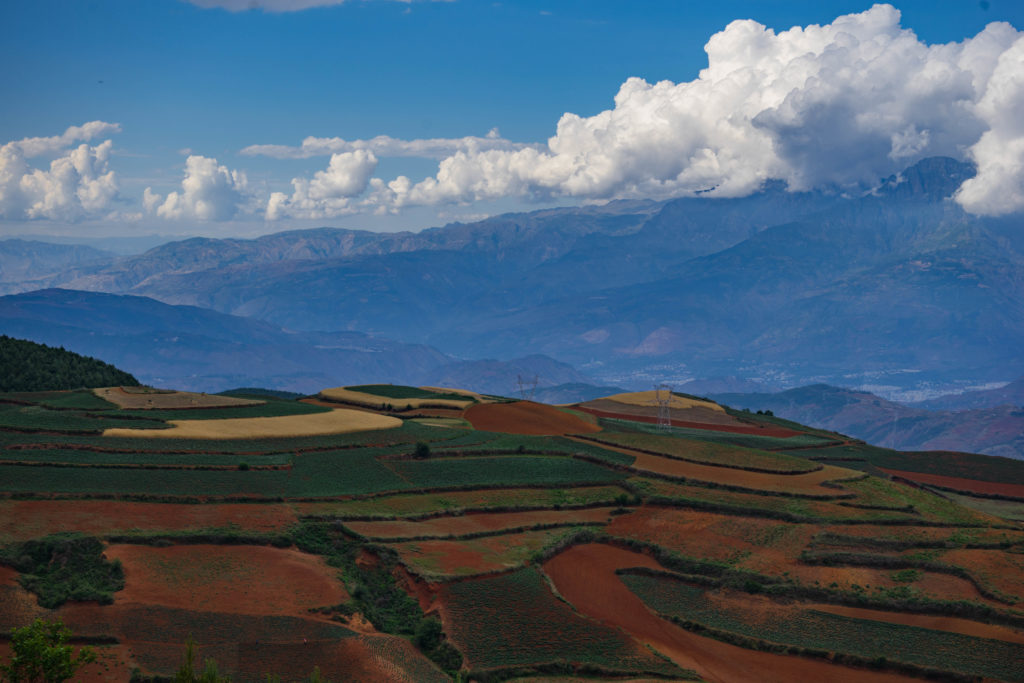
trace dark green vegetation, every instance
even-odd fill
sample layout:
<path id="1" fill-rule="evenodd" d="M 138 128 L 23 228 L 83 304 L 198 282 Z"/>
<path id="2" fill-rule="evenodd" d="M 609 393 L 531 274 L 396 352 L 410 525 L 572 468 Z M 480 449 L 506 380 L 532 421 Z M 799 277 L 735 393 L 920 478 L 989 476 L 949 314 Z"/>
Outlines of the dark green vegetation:
<path id="1" fill-rule="evenodd" d="M 843 653 L 866 661 L 887 660 L 909 664 L 926 669 L 934 668 L 938 654 L 945 669 L 963 674 L 1006 680 L 1019 680 L 1024 674 L 1024 661 L 1020 658 L 1021 646 L 1001 641 L 903 625 L 850 617 L 809 609 L 779 610 L 779 616 L 765 619 L 744 609 L 742 599 L 731 601 L 711 600 L 707 589 L 672 578 L 632 574 L 625 574 L 622 579 L 648 606 L 660 613 L 713 630 L 811 651 Z"/>
<path id="2" fill-rule="evenodd" d="M 81 387 L 135 386 L 140 383 L 131 375 L 107 363 L 60 348 L 55 348 L 33 342 L 0 335 L 0 392 L 26 392 L 73 389 Z"/>
<path id="3" fill-rule="evenodd" d="M 12 651 L 11 662 L 0 664 L 0 681 L 12 683 L 58 683 L 71 679 L 80 667 L 95 660 L 95 654 L 90 647 L 81 647 L 76 654 L 67 642 L 72 632 L 59 620 L 50 622 L 37 618 L 32 624 L 14 630 L 11 636 Z"/>
<path id="4" fill-rule="evenodd" d="M 377 561 L 371 564 L 357 562 L 357 557 L 364 548 L 362 543 L 346 535 L 328 523 L 306 522 L 294 529 L 292 535 L 295 545 L 304 551 L 325 556 L 330 564 L 341 569 L 349 593 L 352 597 L 352 602 L 334 607 L 337 612 L 349 614 L 359 612 L 379 630 L 386 633 L 412 636 L 416 646 L 442 669 L 453 674 L 462 666 L 462 656 L 446 639 L 440 622 L 434 617 L 425 617 L 416 600 L 398 586 L 395 574 L 398 563 L 394 552 L 379 548 L 376 553 Z"/>
<path id="5" fill-rule="evenodd" d="M 544 579 L 535 569 L 529 568 L 495 577 L 451 583 L 446 590 L 447 601 L 456 625 L 452 635 L 475 666 L 483 670 L 561 665 L 571 672 L 570 662 L 581 663 L 596 670 L 608 672 L 663 675 L 683 677 L 684 673 L 672 664 L 653 655 L 628 639 L 617 629 L 599 625 L 583 618 L 554 596 Z"/>
<path id="6" fill-rule="evenodd" d="M 40 539 L 12 545 L 3 549 L 0 561 L 13 567 L 21 573 L 21 582 L 24 587 L 37 595 L 39 604 L 44 607 L 55 608 L 69 601 L 93 600 L 110 604 L 113 600 L 113 593 L 124 587 L 124 573 L 119 561 L 108 562 L 103 555 L 104 545 L 99 539 L 79 534 L 57 534 Z"/>
<path id="7" fill-rule="evenodd" d="M 396 399 L 438 399 L 476 402 L 474 398 L 463 394 L 426 390 L 415 387 L 389 384 L 383 385 L 377 384 L 373 385 L 361 385 L 345 387 L 351 390 L 382 397 Z"/>

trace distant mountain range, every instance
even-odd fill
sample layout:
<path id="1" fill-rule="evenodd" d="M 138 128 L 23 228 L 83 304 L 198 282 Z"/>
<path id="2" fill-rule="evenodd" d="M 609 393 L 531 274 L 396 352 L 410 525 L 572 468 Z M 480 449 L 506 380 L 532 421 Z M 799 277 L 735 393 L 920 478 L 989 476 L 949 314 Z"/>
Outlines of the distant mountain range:
<path id="1" fill-rule="evenodd" d="M 1020 215 L 996 220 L 971 217 L 948 198 L 974 168 L 946 157 L 924 160 L 865 195 L 847 197 L 836 191 L 789 193 L 777 183 L 752 196 L 735 199 L 687 198 L 661 202 L 633 201 L 507 215 L 415 233 L 377 233 L 323 228 L 274 234 L 252 240 L 199 238 L 165 244 L 138 256 L 103 261 L 70 263 L 57 276 L 3 277 L 9 287 L 39 285 L 148 296 L 167 303 L 193 305 L 301 331 L 346 330 L 432 347 L 458 357 L 504 359 L 539 353 L 573 365 L 606 385 L 646 387 L 653 381 L 732 375 L 783 386 L 820 381 L 844 385 L 887 384 L 900 389 L 924 384 L 950 386 L 1005 381 L 1024 374 L 1024 222 Z"/>
<path id="2" fill-rule="evenodd" d="M 870 393 L 824 385 L 812 385 L 775 393 L 713 393 L 708 397 L 740 409 L 770 410 L 777 416 L 835 431 L 861 439 L 875 445 L 902 450 L 941 450 L 970 452 L 1024 459 L 1024 408 L 1019 400 L 1016 405 L 1005 403 L 958 411 L 925 409 L 891 402 Z"/>
<path id="3" fill-rule="evenodd" d="M 408 344 L 354 332 L 289 332 L 265 322 L 189 306 L 173 306 L 143 297 L 54 289 L 0 297 L 0 329 L 4 334 L 64 348 L 86 355 L 98 357 L 128 371 L 144 383 L 162 387 L 213 392 L 240 386 L 257 386 L 308 393 L 330 386 L 388 381 L 471 386 L 483 392 L 510 395 L 516 392 L 518 375 L 544 375 L 546 385 L 589 380 L 568 366 L 541 355 L 506 361 L 462 361 L 424 345 Z"/>

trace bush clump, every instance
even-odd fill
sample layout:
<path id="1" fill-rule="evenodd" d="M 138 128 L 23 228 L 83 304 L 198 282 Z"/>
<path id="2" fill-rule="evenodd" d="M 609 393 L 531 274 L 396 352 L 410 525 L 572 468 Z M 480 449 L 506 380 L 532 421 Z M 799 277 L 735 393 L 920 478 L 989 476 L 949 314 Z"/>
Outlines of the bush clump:
<path id="1" fill-rule="evenodd" d="M 98 601 L 106 605 L 113 601 L 113 593 L 124 588 L 124 572 L 120 561 L 109 562 L 104 555 L 102 542 L 97 538 L 76 533 L 58 534 L 11 545 L 5 548 L 0 558 L 21 573 L 20 584 L 37 595 L 38 603 L 45 608 L 53 609 L 69 601 Z"/>

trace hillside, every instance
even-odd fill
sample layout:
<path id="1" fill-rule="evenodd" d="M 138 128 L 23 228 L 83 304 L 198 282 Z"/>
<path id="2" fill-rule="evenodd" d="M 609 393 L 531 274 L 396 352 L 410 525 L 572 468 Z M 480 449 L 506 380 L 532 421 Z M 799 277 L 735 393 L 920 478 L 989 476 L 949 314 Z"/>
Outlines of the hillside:
<path id="1" fill-rule="evenodd" d="M 196 391 L 220 391 L 240 386 L 258 386 L 307 393 L 336 384 L 385 381 L 477 386 L 486 392 L 514 394 L 518 374 L 544 376 L 543 387 L 567 382 L 587 382 L 587 378 L 568 366 L 541 355 L 510 360 L 458 360 L 426 345 L 408 344 L 352 331 L 324 332 L 292 332 L 261 321 L 190 306 L 173 306 L 143 297 L 52 289 L 0 297 L 0 328 L 9 334 L 99 357 L 131 371 L 145 383 L 154 386 L 173 386 Z"/>
<path id="2" fill-rule="evenodd" d="M 823 385 L 813 385 L 775 393 L 712 393 L 715 400 L 752 410 L 769 410 L 781 417 L 843 433 L 883 447 L 905 450 L 938 450 L 970 452 L 1024 459 L 1024 409 L 1005 403 L 992 407 L 956 411 L 932 410 L 891 402 L 870 393 Z"/>
<path id="3" fill-rule="evenodd" d="M 264 393 L 256 400 L 178 392 L 85 391 L 1 395 L 0 415 L 0 632 L 40 618 L 60 618 L 99 653 L 84 680 L 172 676 L 182 665 L 185 640 L 195 639 L 197 655 L 237 681 L 306 680 L 315 666 L 325 679 L 370 681 L 535 680 L 701 680 L 716 683 L 779 683 L 794 681 L 1020 680 L 1024 675 L 1024 573 L 1017 559 L 1024 544 L 1024 462 L 978 455 L 898 452 L 684 395 L 670 397 L 671 426 L 659 427 L 651 392 L 617 393 L 563 408 L 452 389 L 374 383 L 323 390 L 317 398 L 295 402 Z M 264 438 L 235 437 L 259 423 Z"/>
<path id="4" fill-rule="evenodd" d="M 140 383 L 130 374 L 102 361 L 65 350 L 10 337 L 6 335 L 0 335 L 0 392 L 30 392 L 111 386 L 115 385 L 136 386 Z"/>
<path id="5" fill-rule="evenodd" d="M 999 388 L 969 391 L 935 398 L 912 404 L 916 407 L 932 410 L 960 410 L 990 408 L 1007 405 L 1024 407 L 1024 376 Z"/>
<path id="6" fill-rule="evenodd" d="M 47 287 L 54 281 L 71 277 L 81 268 L 92 269 L 101 268 L 114 260 L 112 253 L 84 245 L 60 244 L 18 239 L 0 240 L 0 294 L 14 293 Z"/>
<path id="7" fill-rule="evenodd" d="M 619 385 L 628 377 L 676 381 L 741 373 L 747 379 L 784 383 L 883 384 L 902 389 L 1005 381 L 1024 375 L 1024 361 L 1018 351 L 1024 341 L 1024 241 L 1019 214 L 991 220 L 971 217 L 947 197 L 974 169 L 947 157 L 923 160 L 860 197 L 825 190 L 792 194 L 774 182 L 753 196 L 736 199 L 685 198 L 661 202 L 626 202 L 507 215 L 415 233 L 380 234 L 332 229 L 286 232 L 250 240 L 195 239 L 172 243 L 88 272 L 71 270 L 59 279 L 63 287 L 149 296 L 168 303 L 194 305 L 262 320 L 293 330 L 353 329 L 407 343 L 430 344 L 444 353 L 466 358 L 491 357 L 503 360 L 538 353 L 577 366 L 604 384 Z"/>

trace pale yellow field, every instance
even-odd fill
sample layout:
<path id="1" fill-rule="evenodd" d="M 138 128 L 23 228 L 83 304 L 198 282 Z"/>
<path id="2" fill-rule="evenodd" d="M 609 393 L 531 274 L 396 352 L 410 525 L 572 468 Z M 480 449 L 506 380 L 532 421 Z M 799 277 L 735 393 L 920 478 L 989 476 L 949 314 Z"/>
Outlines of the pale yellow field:
<path id="1" fill-rule="evenodd" d="M 109 387 L 93 389 L 94 394 L 124 409 L 173 409 L 206 408 L 257 405 L 265 403 L 264 401 L 180 391 L 153 390 L 139 387 Z"/>
<path id="2" fill-rule="evenodd" d="M 103 436 L 117 437 L 221 439 L 239 439 L 311 436 L 395 428 L 402 425 L 401 419 L 355 410 L 336 409 L 329 412 L 304 415 L 250 418 L 237 418 L 218 420 L 185 420 L 171 421 L 172 427 L 168 429 L 133 429 L 117 428 L 104 430 Z"/>
<path id="3" fill-rule="evenodd" d="M 623 393 L 605 397 L 609 400 L 629 405 L 650 406 L 657 406 L 656 393 L 653 389 L 649 391 Z M 687 398 L 671 394 L 670 399 L 670 407 L 674 409 L 705 408 L 721 412 L 725 412 L 721 406 L 713 402 Z"/>
<path id="4" fill-rule="evenodd" d="M 319 394 L 322 399 L 344 402 L 376 409 L 382 409 L 386 404 L 390 404 L 397 409 L 403 409 L 406 405 L 414 409 L 426 406 L 433 407 L 463 409 L 473 404 L 471 400 L 463 401 L 451 399 L 421 399 L 409 398 L 397 399 L 384 397 L 351 390 L 343 387 L 322 390 Z"/>

